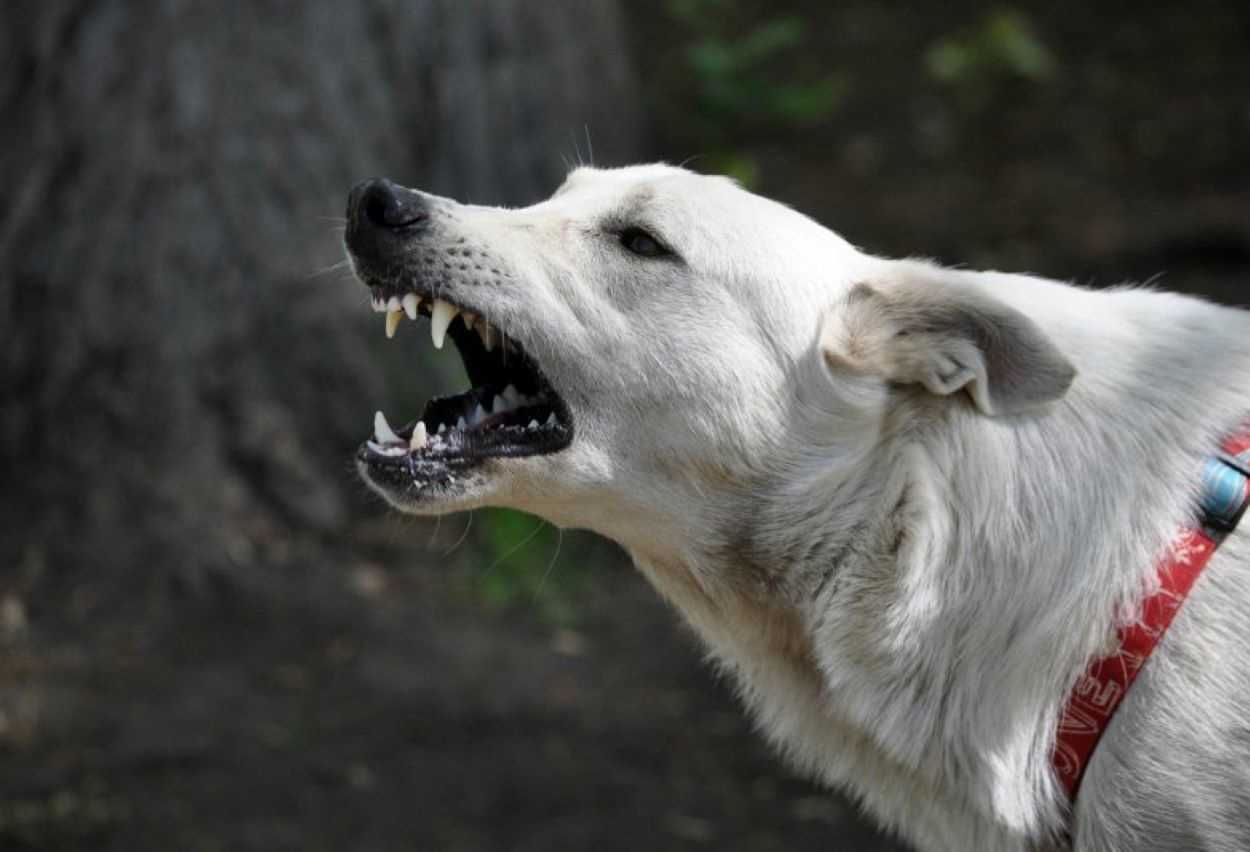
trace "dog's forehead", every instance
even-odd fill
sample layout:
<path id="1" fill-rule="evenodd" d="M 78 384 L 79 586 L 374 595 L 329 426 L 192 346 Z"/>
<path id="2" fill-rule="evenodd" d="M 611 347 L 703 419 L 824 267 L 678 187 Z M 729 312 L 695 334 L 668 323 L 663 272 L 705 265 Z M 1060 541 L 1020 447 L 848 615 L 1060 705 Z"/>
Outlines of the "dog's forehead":
<path id="1" fill-rule="evenodd" d="M 710 196 L 729 190 L 740 191 L 732 182 L 722 177 L 703 175 L 663 163 L 609 169 L 580 167 L 572 171 L 546 204 L 557 206 L 568 212 L 599 214 L 658 206 L 697 205 Z"/>

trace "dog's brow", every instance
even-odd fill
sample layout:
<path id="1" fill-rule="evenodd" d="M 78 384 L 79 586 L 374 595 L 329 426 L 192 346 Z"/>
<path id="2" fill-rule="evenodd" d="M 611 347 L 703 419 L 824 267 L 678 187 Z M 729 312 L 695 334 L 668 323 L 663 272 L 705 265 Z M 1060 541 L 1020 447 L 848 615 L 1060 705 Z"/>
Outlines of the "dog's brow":
<path id="1" fill-rule="evenodd" d="M 655 196 L 654 190 L 650 187 L 642 187 L 633 191 L 607 212 L 603 218 L 605 222 L 621 224 L 633 223 L 643 218 Z"/>

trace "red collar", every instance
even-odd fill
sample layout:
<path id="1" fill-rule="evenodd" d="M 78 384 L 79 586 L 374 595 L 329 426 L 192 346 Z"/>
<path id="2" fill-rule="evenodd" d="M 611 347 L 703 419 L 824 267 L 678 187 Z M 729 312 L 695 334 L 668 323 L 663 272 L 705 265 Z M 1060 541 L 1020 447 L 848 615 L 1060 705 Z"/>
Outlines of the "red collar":
<path id="1" fill-rule="evenodd" d="M 1118 629 L 1119 648 L 1114 654 L 1095 660 L 1078 681 L 1061 716 L 1052 759 L 1060 781 L 1073 801 L 1091 756 L 1118 705 L 1179 610 L 1194 583 L 1225 536 L 1233 530 L 1250 503 L 1250 422 L 1224 443 L 1222 454 L 1209 460 L 1203 474 L 1203 494 L 1200 518 L 1196 523 L 1183 529 L 1159 566 L 1159 589 L 1144 600 L 1140 619 Z"/>

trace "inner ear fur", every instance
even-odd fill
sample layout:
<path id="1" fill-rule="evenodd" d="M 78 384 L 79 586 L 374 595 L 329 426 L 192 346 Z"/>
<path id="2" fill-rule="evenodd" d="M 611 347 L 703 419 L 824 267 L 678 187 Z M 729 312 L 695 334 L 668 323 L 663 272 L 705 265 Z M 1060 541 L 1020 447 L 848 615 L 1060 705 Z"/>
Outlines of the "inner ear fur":
<path id="1" fill-rule="evenodd" d="M 979 289 L 938 279 L 856 283 L 826 320 L 821 337 L 822 353 L 830 369 L 872 373 L 894 383 L 921 384 L 934 395 L 947 396 L 965 389 L 979 410 L 991 416 L 1019 413 L 1059 399 L 1067 392 L 1077 371 L 1043 331 L 1024 314 Z"/>

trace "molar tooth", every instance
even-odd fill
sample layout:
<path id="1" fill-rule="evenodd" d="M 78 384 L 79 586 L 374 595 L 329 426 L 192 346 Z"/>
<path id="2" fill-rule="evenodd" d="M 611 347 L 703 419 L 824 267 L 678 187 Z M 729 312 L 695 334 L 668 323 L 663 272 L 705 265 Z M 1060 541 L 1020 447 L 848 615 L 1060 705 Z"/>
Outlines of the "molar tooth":
<path id="1" fill-rule="evenodd" d="M 408 293 L 403 297 L 402 302 L 403 309 L 411 320 L 415 321 L 418 316 L 418 310 L 419 300 L 415 293 Z"/>
<path id="2" fill-rule="evenodd" d="M 387 302 L 387 311 L 399 311 L 401 308 L 401 303 L 398 296 L 391 296 Z"/>
<path id="3" fill-rule="evenodd" d="M 375 413 L 374 430 L 374 435 L 378 440 L 384 444 L 397 443 L 402 443 L 402 441 L 394 432 L 389 425 L 383 413 L 380 410 Z"/>
<path id="4" fill-rule="evenodd" d="M 437 429 L 437 434 L 444 434 L 447 428 L 445 423 L 440 423 Z"/>
<path id="5" fill-rule="evenodd" d="M 442 349 L 447 329 L 458 313 L 458 309 L 441 299 L 434 299 L 431 320 L 431 335 L 435 348 Z"/>
<path id="6" fill-rule="evenodd" d="M 507 400 L 503 395 L 495 396 L 491 408 L 491 413 L 495 414 L 508 411 L 510 407 Z"/>
<path id="7" fill-rule="evenodd" d="M 532 419 L 529 423 L 527 428 L 530 430 L 534 430 L 538 428 L 539 424 L 536 419 Z"/>
<path id="8" fill-rule="evenodd" d="M 402 318 L 402 313 L 398 310 L 389 310 L 386 315 L 385 327 L 386 329 L 386 337 L 389 339 L 393 337 Z"/>
<path id="9" fill-rule="evenodd" d="M 477 319 L 477 315 L 467 311 L 462 311 L 461 315 L 464 324 L 466 328 L 471 330 Z"/>
<path id="10" fill-rule="evenodd" d="M 467 424 L 465 418 L 462 416 L 460 416 L 457 421 L 456 425 L 456 429 L 463 431 L 467 428 Z"/>
<path id="11" fill-rule="evenodd" d="M 503 391 L 502 396 L 507 402 L 510 408 L 515 408 L 520 405 L 522 398 L 514 386 L 510 384 Z"/>
<path id="12" fill-rule="evenodd" d="M 475 425 L 485 419 L 487 413 L 480 402 L 475 409 L 471 416 L 471 424 Z"/>
<path id="13" fill-rule="evenodd" d="M 409 444 L 410 450 L 418 450 L 423 448 L 428 444 L 427 430 L 423 421 L 418 421 L 415 426 Z"/>
<path id="14" fill-rule="evenodd" d="M 550 427 L 557 425 L 556 417 L 553 411 L 547 419 L 545 425 Z"/>

